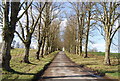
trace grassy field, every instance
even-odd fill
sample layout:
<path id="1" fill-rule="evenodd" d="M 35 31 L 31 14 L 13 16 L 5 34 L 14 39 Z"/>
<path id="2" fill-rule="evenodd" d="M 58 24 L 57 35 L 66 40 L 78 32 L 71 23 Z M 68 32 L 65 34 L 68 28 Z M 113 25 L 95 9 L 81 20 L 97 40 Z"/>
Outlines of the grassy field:
<path id="1" fill-rule="evenodd" d="M 41 70 L 42 70 L 45 65 L 51 62 L 51 61 L 57 52 L 57 51 L 52 53 L 48 55 L 45 55 L 44 58 L 39 59 L 41 60 L 36 60 L 35 58 L 35 54 L 36 50 L 30 50 L 30 61 L 32 64 L 23 63 L 21 60 L 23 59 L 24 53 L 24 49 L 14 49 L 12 50 L 11 51 L 12 57 L 11 61 L 11 65 L 12 69 L 14 69 L 16 72 L 13 73 L 5 71 L 2 71 L 2 81 L 10 81 L 8 80 L 13 81 L 11 80 L 16 81 L 20 81 L 18 80 L 25 81 L 31 81 L 31 80 L 36 74 L 37 73 Z"/>
<path id="2" fill-rule="evenodd" d="M 119 79 L 120 73 L 120 72 L 117 71 L 120 69 L 118 69 L 120 66 L 118 60 L 118 56 L 117 58 L 118 54 L 116 53 L 112 53 L 111 56 L 111 64 L 113 65 L 109 66 L 103 64 L 104 62 L 104 55 L 103 57 L 104 53 L 95 53 L 97 52 L 93 53 L 91 53 L 93 52 L 89 53 L 89 56 L 88 54 L 89 58 L 83 58 L 83 57 L 76 54 L 71 54 L 67 52 L 66 53 L 69 58 L 70 57 L 71 60 L 80 65 L 82 65 L 86 67 L 90 68 L 101 73 L 103 73 L 109 77 L 110 77 L 114 79 Z"/>
<path id="3" fill-rule="evenodd" d="M 93 54 L 101 56 L 104 56 L 105 54 L 105 52 L 88 52 L 88 54 Z M 120 54 L 120 53 L 111 53 L 111 57 L 119 58 Z"/>

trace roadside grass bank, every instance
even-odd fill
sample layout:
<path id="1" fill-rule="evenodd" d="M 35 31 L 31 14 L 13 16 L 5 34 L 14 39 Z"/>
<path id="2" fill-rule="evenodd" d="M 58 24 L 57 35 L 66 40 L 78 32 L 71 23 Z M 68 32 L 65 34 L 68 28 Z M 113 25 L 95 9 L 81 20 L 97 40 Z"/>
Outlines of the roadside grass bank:
<path id="1" fill-rule="evenodd" d="M 73 54 L 66 52 L 66 55 L 74 62 L 79 65 L 81 65 L 85 67 L 89 68 L 93 70 L 102 73 L 100 74 L 104 74 L 108 77 L 112 79 L 120 79 L 119 77 L 120 75 L 120 70 L 119 69 L 120 65 L 118 61 L 119 60 L 117 56 L 117 58 L 113 56 L 111 56 L 111 66 L 108 66 L 103 64 L 104 62 L 104 56 L 99 54 L 93 53 L 92 52 L 88 54 L 88 57 L 90 58 L 82 58 L 84 57 L 76 54 Z"/>
<path id="2" fill-rule="evenodd" d="M 50 54 L 46 55 L 44 55 L 44 58 L 40 58 L 40 60 L 37 60 L 35 56 L 36 56 L 36 50 L 32 49 L 30 51 L 29 57 L 31 64 L 23 63 L 22 60 L 24 56 L 24 49 L 12 49 L 11 52 L 12 57 L 11 62 L 11 67 L 14 71 L 15 69 L 15 72 L 12 72 L 2 71 L 2 81 L 31 81 L 34 77 L 39 71 L 43 70 L 44 66 L 50 63 L 57 53 L 59 51 L 56 51 Z"/>

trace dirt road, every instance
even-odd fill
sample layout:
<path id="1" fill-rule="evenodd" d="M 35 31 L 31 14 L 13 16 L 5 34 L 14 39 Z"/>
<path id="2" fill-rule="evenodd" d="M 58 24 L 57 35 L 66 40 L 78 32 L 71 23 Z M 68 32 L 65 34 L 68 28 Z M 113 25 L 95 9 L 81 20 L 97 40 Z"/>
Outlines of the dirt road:
<path id="1" fill-rule="evenodd" d="M 66 56 L 64 52 L 59 52 L 59 53 L 55 58 L 51 64 L 50 64 L 48 68 L 40 78 L 38 81 L 107 81 L 109 80 L 104 80 L 102 77 L 95 75 L 92 73 L 80 67 L 74 63 Z"/>

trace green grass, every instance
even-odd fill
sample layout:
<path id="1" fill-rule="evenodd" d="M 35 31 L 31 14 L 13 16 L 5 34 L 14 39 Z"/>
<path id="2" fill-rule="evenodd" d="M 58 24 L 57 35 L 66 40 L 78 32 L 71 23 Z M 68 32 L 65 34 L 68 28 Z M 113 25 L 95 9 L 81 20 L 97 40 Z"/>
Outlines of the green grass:
<path id="1" fill-rule="evenodd" d="M 104 56 L 105 54 L 105 52 L 88 52 L 88 54 L 93 54 L 101 56 Z M 120 53 L 111 53 L 110 56 L 113 57 L 117 57 L 117 59 L 119 55 L 120 57 Z"/>
<path id="2" fill-rule="evenodd" d="M 119 75 L 120 77 L 120 72 L 118 72 L 118 67 L 120 67 L 119 63 L 118 62 L 118 58 L 112 57 L 111 55 L 111 64 L 113 65 L 109 66 L 103 64 L 104 62 L 104 56 L 99 53 L 89 53 L 89 58 L 83 58 L 83 57 L 76 54 L 71 54 L 67 52 L 66 53 L 68 57 L 70 57 L 71 60 L 80 65 L 84 65 L 84 66 L 92 69 L 99 72 L 104 73 L 106 74 L 104 75 L 108 75 L 106 76 L 110 77 L 114 79 L 118 79 Z"/>
<path id="3" fill-rule="evenodd" d="M 12 59 L 11 60 L 11 65 L 12 69 L 13 69 L 17 72 L 15 73 L 4 71 L 2 71 L 2 81 L 8 81 L 8 79 L 10 79 L 14 81 L 21 80 L 21 79 L 25 81 L 31 81 L 31 80 L 34 76 L 35 74 L 39 72 L 39 71 L 43 69 L 43 68 L 46 64 L 50 63 L 53 58 L 58 51 L 52 53 L 48 55 L 45 55 L 44 58 L 39 59 L 41 60 L 36 60 L 35 56 L 36 50 L 31 49 L 30 52 L 30 57 L 29 55 L 30 61 L 32 64 L 23 63 L 22 60 L 24 56 L 24 49 L 15 49 L 11 50 Z"/>

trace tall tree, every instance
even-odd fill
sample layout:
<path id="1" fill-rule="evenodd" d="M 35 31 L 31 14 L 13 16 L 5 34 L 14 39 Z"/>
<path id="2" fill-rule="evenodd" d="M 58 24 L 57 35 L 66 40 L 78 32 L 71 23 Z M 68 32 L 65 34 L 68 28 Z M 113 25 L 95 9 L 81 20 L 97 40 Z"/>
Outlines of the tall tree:
<path id="1" fill-rule="evenodd" d="M 41 16 L 40 19 L 37 29 L 37 39 L 38 43 L 37 47 L 36 58 L 37 59 L 39 60 L 40 48 L 41 50 L 42 42 L 41 31 L 42 27 L 41 29 L 42 26 L 41 23 L 42 25 L 41 20 Z M 41 3 L 41 2 L 37 4 L 36 8 L 38 8 L 38 11 L 41 11 L 42 7 L 40 6 L 45 5 Z M 42 16 L 42 11 L 41 14 Z"/>
<path id="2" fill-rule="evenodd" d="M 88 47 L 89 37 L 89 33 L 92 26 L 96 24 L 95 20 L 94 22 L 93 19 L 94 16 L 93 11 L 94 13 L 93 7 L 95 4 L 96 3 L 89 2 L 87 3 L 85 3 L 85 7 L 86 13 L 85 12 L 86 16 L 85 18 L 86 20 L 85 21 L 86 25 L 84 26 L 87 26 L 83 28 L 85 28 L 84 32 L 85 30 L 85 51 L 84 58 L 87 58 L 88 56 Z M 92 22 L 91 23 L 91 21 L 92 21 Z"/>
<path id="3" fill-rule="evenodd" d="M 12 2 L 8 1 L 9 2 L 5 1 L 3 3 L 3 23 L 2 21 L 3 25 L 3 35 L 2 33 L 3 38 L 2 53 L 2 66 L 4 70 L 6 70 L 11 71 L 12 69 L 10 67 L 10 62 L 11 56 L 10 52 L 11 48 L 11 44 L 13 40 L 14 36 L 14 33 L 16 28 L 16 24 L 17 22 L 23 15 L 28 8 L 26 9 L 25 10 L 18 18 L 18 14 L 21 8 L 21 6 L 25 3 L 21 3 L 21 5 L 19 1 L 18 2 L 14 2 L 10 1 Z"/>
<path id="4" fill-rule="evenodd" d="M 70 16 L 68 20 L 67 19 L 67 24 L 64 34 L 64 47 L 65 47 L 67 51 L 74 53 L 78 53 L 75 51 L 79 50 L 76 48 L 78 44 L 78 41 L 75 41 L 79 38 L 77 38 L 77 34 L 78 34 L 76 30 L 77 30 L 77 21 L 76 16 Z"/>
<path id="5" fill-rule="evenodd" d="M 35 28 L 38 24 L 38 22 L 41 16 L 41 14 L 45 6 L 45 3 L 41 10 L 40 13 L 39 11 L 37 16 L 34 15 L 33 8 L 33 4 L 30 8 L 30 13 L 28 13 L 28 9 L 25 14 L 26 18 L 26 21 L 25 24 L 26 22 L 25 29 L 21 22 L 20 20 L 19 22 L 21 30 L 21 35 L 19 32 L 15 31 L 18 36 L 24 44 L 25 48 L 25 55 L 23 59 L 24 62 L 26 63 L 30 63 L 29 60 L 29 53 L 30 47 L 32 36 L 34 32 Z M 29 7 L 28 6 L 28 2 L 26 2 L 26 4 L 25 8 Z M 26 36 L 25 34 L 26 31 Z"/>
<path id="6" fill-rule="evenodd" d="M 48 35 L 49 39 L 48 37 L 49 40 L 48 41 L 47 54 L 59 49 L 61 48 L 59 47 L 60 41 L 60 35 L 59 37 L 60 31 L 60 23 L 62 23 L 58 20 L 54 20 L 53 24 L 52 22 L 50 26 L 49 37 Z"/>
<path id="7" fill-rule="evenodd" d="M 74 10 L 77 18 L 78 32 L 78 38 L 79 46 L 78 47 L 79 51 L 79 55 L 83 54 L 82 53 L 82 46 L 83 36 L 83 32 L 85 20 L 84 21 L 85 17 L 84 19 L 85 15 L 84 2 L 72 2 L 71 4 L 71 2 L 69 3 L 73 6 L 71 8 Z"/>
<path id="8" fill-rule="evenodd" d="M 45 57 L 42 55 L 44 55 L 45 51 L 45 43 L 46 43 L 49 30 L 49 27 L 52 21 L 51 18 L 51 8 L 52 2 L 47 2 L 47 3 L 44 10 L 43 14 L 43 18 L 44 24 L 43 32 L 42 36 L 43 36 L 42 44 L 41 57 Z"/>
<path id="9" fill-rule="evenodd" d="M 49 47 L 50 45 L 49 44 L 50 40 L 49 42 L 50 30 L 50 26 L 54 19 L 55 20 L 57 18 L 61 10 L 61 4 L 58 3 L 48 2 L 43 12 L 43 17 L 42 15 L 43 19 L 42 17 L 43 21 L 44 24 L 42 38 L 43 36 L 42 45 L 41 55 L 43 58 L 43 56 L 46 52 L 47 54 L 48 48 L 51 48 Z"/>
<path id="10" fill-rule="evenodd" d="M 104 34 L 103 35 L 105 39 L 105 53 L 104 64 L 109 65 L 111 65 L 110 60 L 110 49 L 112 41 L 113 38 L 115 34 L 118 30 L 120 27 L 120 25 L 116 27 L 114 26 L 116 26 L 115 23 L 118 19 L 120 17 L 120 13 L 117 12 L 118 6 L 119 8 L 120 3 L 116 2 L 103 2 L 97 5 L 99 6 L 95 7 L 97 8 L 97 13 L 99 16 L 96 17 L 96 20 L 100 21 L 102 24 L 103 25 L 99 25 L 102 29 L 103 27 Z M 101 6 L 101 8 L 99 8 L 97 7 Z"/>

